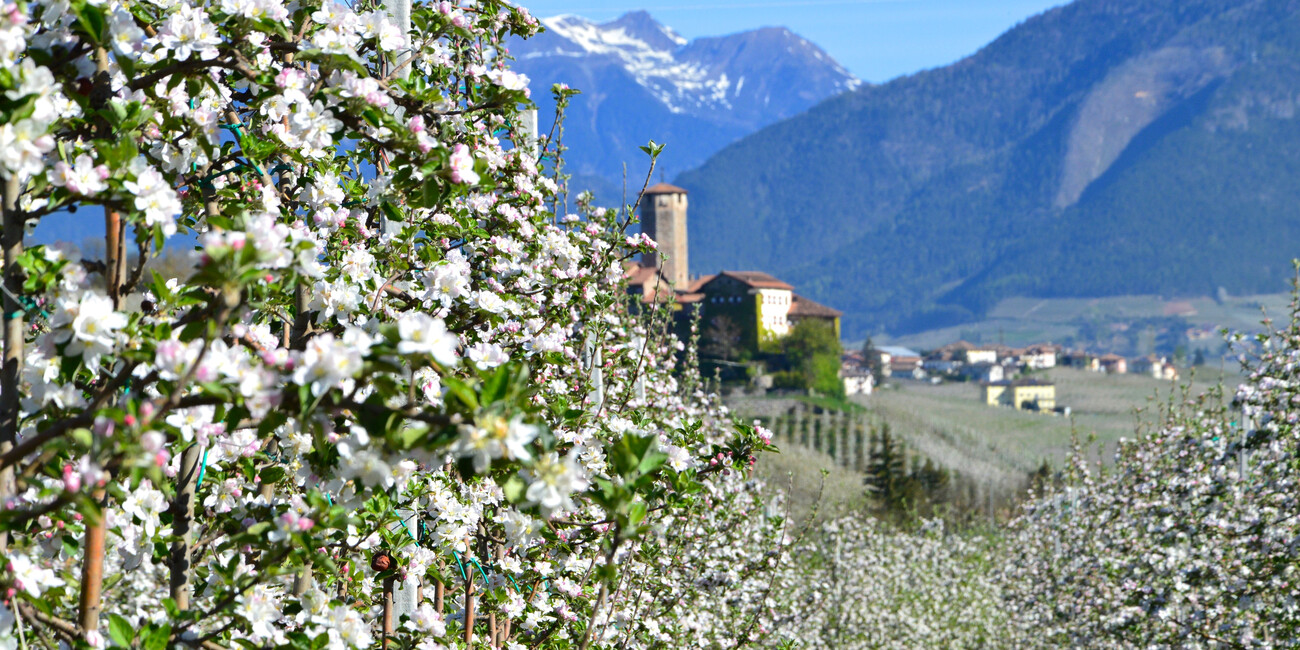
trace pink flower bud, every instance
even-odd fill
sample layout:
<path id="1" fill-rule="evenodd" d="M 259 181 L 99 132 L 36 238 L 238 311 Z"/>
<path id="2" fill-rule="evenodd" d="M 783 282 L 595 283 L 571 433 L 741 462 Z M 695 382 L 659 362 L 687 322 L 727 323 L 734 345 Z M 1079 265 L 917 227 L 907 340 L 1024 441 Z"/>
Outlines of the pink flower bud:
<path id="1" fill-rule="evenodd" d="M 62 471 L 65 489 L 70 492 L 80 492 L 82 481 L 82 477 L 71 464 L 65 464 Z"/>

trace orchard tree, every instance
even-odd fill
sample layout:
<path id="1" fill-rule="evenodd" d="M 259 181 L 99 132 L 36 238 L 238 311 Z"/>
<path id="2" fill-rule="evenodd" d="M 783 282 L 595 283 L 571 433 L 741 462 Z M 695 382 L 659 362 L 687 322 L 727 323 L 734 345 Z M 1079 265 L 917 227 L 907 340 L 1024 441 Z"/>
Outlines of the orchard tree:
<path id="1" fill-rule="evenodd" d="M 558 146 L 524 129 L 528 79 L 508 69 L 507 37 L 535 35 L 539 24 L 527 11 L 500 0 L 419 3 L 395 14 L 372 2 L 249 0 L 73 0 L 8 4 L 0 15 L 0 174 L 3 178 L 4 360 L 0 375 L 0 580 L 9 590 L 0 615 L 0 645 L 227 648 L 647 647 L 656 644 L 733 644 L 764 615 L 765 576 L 782 556 L 784 523 L 757 507 L 744 471 L 771 436 L 736 424 L 676 359 L 682 345 L 650 316 L 628 313 L 620 263 L 653 243 L 624 233 L 636 207 L 556 213 L 564 190 L 539 171 Z M 23 230 L 64 211 L 87 233 L 103 233 L 103 256 L 86 257 L 70 246 L 23 246 Z M 147 270 L 162 250 L 194 247 L 191 266 L 172 279 Z M 695 598 L 699 572 L 726 572 L 726 594 Z M 723 552 L 700 537 L 721 530 L 746 542 L 743 553 Z M 699 605 L 729 608 L 701 618 Z"/>

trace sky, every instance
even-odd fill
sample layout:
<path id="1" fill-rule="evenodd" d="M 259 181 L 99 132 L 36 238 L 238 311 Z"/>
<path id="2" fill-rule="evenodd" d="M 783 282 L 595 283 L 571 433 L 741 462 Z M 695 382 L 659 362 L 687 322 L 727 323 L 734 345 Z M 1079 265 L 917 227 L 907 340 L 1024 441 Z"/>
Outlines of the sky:
<path id="1" fill-rule="evenodd" d="M 1023 20 L 1063 3 L 1067 0 L 670 0 L 648 3 L 631 0 L 517 0 L 539 18 L 568 13 L 603 22 L 633 10 L 644 9 L 686 38 L 722 35 L 767 26 L 784 26 L 817 44 L 860 79 L 877 84 L 896 77 L 951 63 L 971 54 Z"/>

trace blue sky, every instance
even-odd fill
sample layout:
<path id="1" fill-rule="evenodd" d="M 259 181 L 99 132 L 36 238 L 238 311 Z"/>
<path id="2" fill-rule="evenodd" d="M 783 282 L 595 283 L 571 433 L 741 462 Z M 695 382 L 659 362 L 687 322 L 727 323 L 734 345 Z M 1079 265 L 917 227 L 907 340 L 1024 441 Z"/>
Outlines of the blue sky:
<path id="1" fill-rule="evenodd" d="M 649 4 L 632 0 L 517 0 L 540 18 L 568 12 L 599 21 L 611 20 L 630 10 L 644 9 L 686 38 L 727 34 L 765 26 L 783 26 L 820 45 L 861 80 L 880 83 L 901 75 L 951 63 L 972 53 L 1024 19 L 1063 4 L 1067 0 L 668 0 Z"/>

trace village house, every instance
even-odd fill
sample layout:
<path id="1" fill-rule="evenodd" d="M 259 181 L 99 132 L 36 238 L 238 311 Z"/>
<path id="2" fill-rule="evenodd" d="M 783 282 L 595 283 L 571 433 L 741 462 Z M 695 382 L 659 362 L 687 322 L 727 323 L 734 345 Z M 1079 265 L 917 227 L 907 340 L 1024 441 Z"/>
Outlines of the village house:
<path id="1" fill-rule="evenodd" d="M 1037 370 L 1056 367 L 1060 347 L 1049 343 L 1032 345 L 1019 352 L 1018 361 L 1024 367 Z"/>
<path id="2" fill-rule="evenodd" d="M 1114 354 L 1107 354 L 1100 357 L 1098 361 L 1102 370 L 1108 374 L 1125 374 L 1128 372 L 1127 361 L 1124 357 Z"/>
<path id="3" fill-rule="evenodd" d="M 879 346 L 874 349 L 875 361 L 884 376 L 909 379 L 924 379 L 927 375 L 923 365 L 922 355 L 914 350 L 899 346 Z"/>
<path id="4" fill-rule="evenodd" d="M 991 406 L 1008 406 L 1022 410 L 1053 411 L 1056 407 L 1056 392 L 1054 382 L 1032 379 L 1005 380 L 981 383 L 984 402 Z"/>
<path id="5" fill-rule="evenodd" d="M 961 370 L 961 375 L 969 381 L 986 382 L 997 382 L 1006 379 L 1006 372 L 1005 367 L 999 364 L 986 362 L 966 365 Z"/>
<path id="6" fill-rule="evenodd" d="M 982 362 L 995 363 L 998 359 L 997 350 L 991 347 L 981 346 L 962 340 L 940 347 L 933 352 L 932 356 L 956 360 L 967 364 L 984 363 Z"/>
<path id="7" fill-rule="evenodd" d="M 1149 355 L 1131 361 L 1128 365 L 1128 369 L 1131 374 L 1149 375 L 1154 378 L 1172 381 L 1176 381 L 1179 375 L 1178 370 L 1173 364 L 1168 362 L 1167 358 L 1154 355 Z"/>
<path id="8" fill-rule="evenodd" d="M 861 395 L 870 395 L 874 392 L 875 382 L 874 376 L 869 370 L 860 367 L 849 370 L 842 370 L 841 375 L 843 379 L 845 392 L 846 396 Z"/>
<path id="9" fill-rule="evenodd" d="M 1060 361 L 1061 365 L 1068 367 L 1081 369 L 1096 372 L 1101 372 L 1102 370 L 1099 359 L 1093 355 L 1081 350 L 1074 350 L 1062 355 Z"/>

